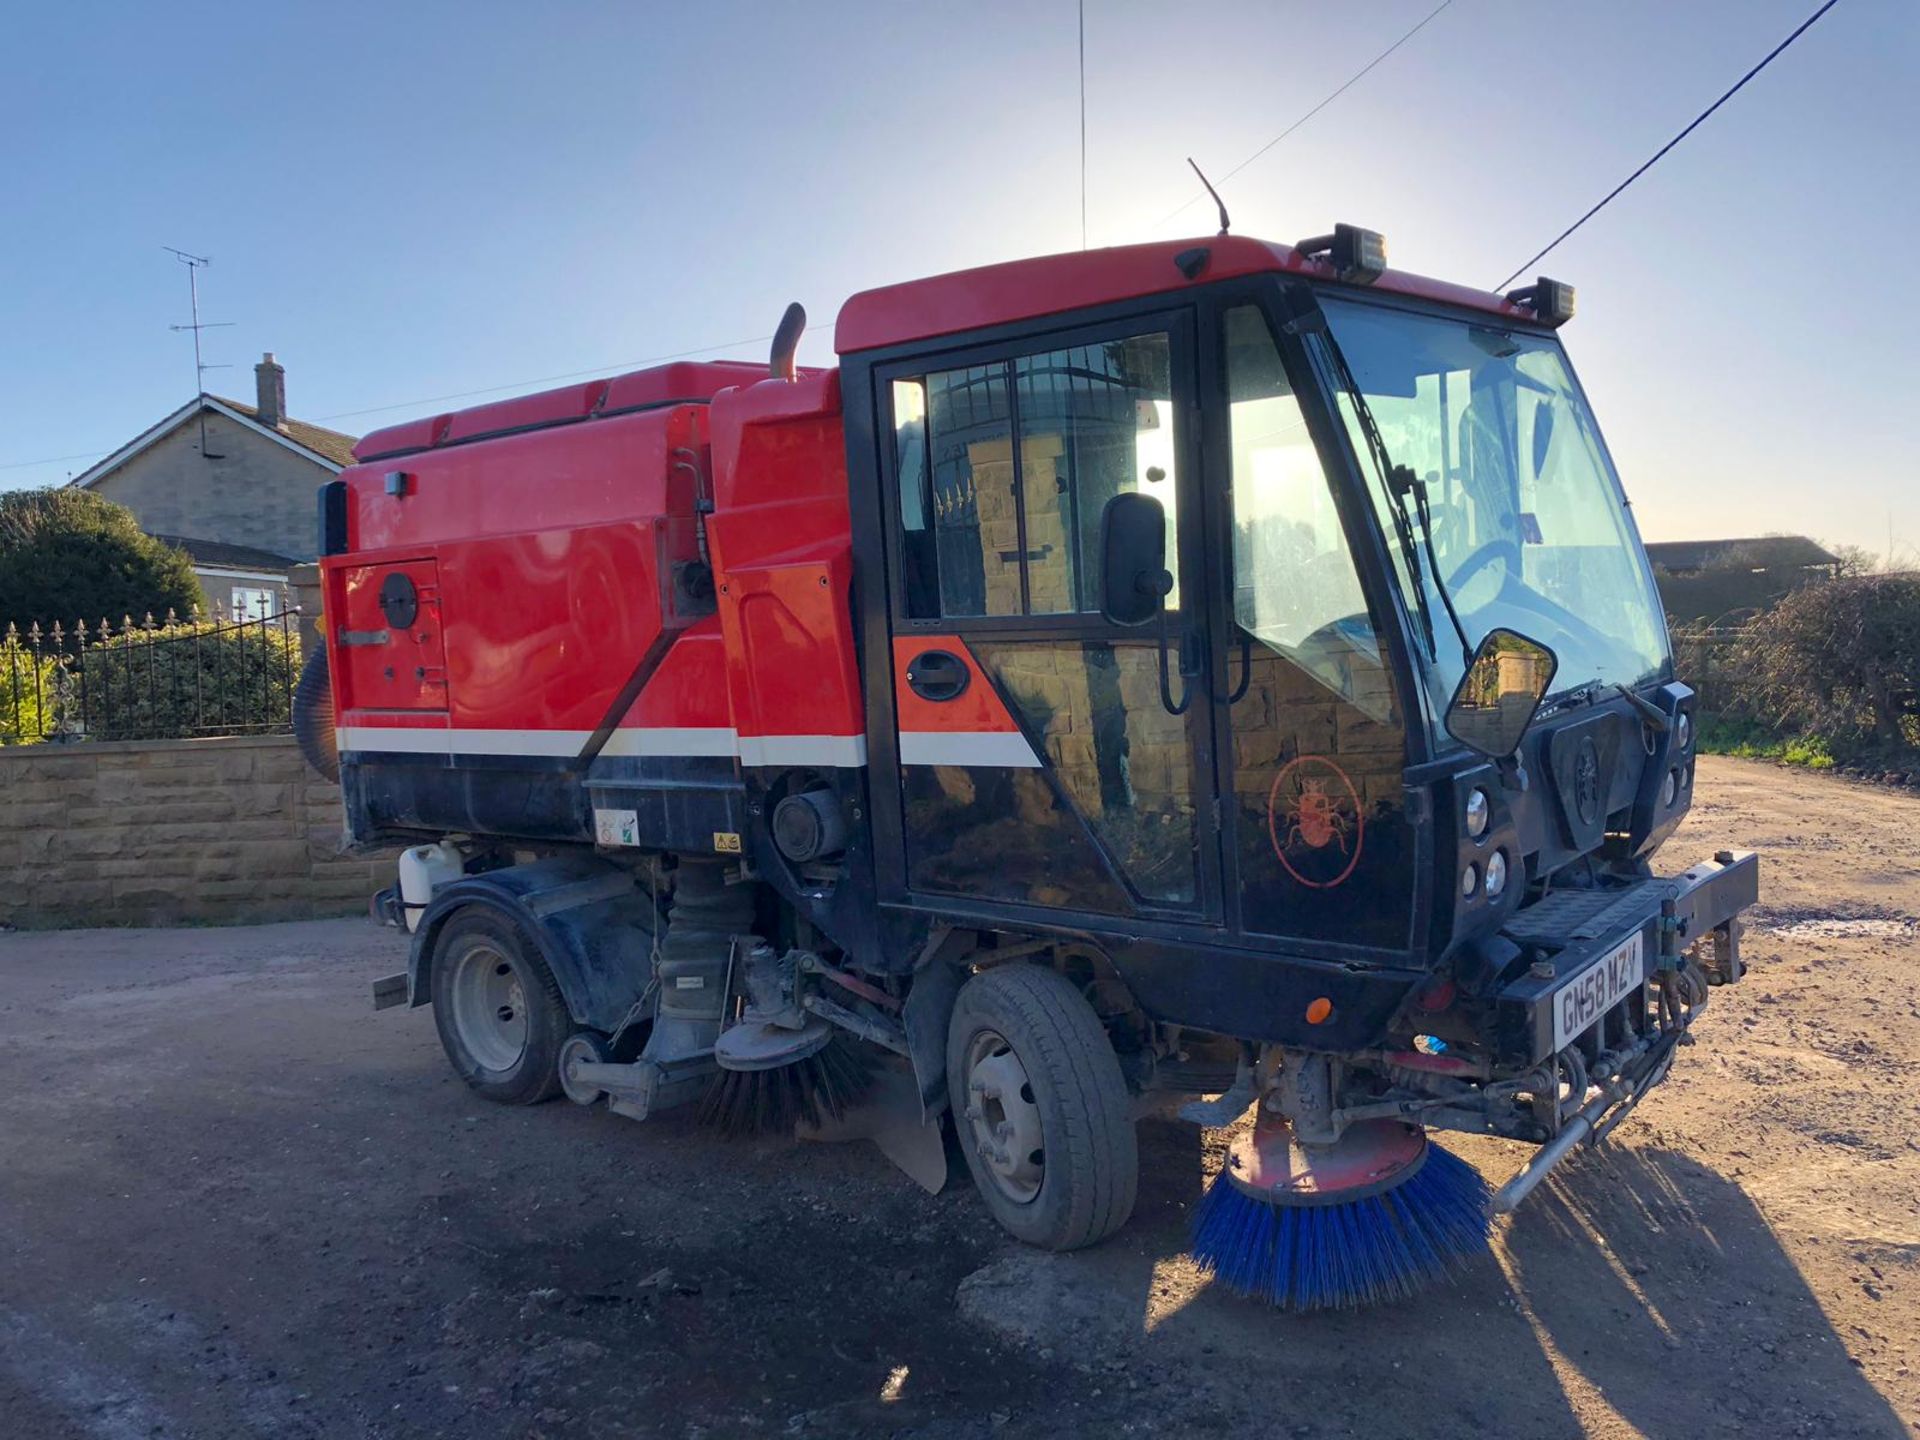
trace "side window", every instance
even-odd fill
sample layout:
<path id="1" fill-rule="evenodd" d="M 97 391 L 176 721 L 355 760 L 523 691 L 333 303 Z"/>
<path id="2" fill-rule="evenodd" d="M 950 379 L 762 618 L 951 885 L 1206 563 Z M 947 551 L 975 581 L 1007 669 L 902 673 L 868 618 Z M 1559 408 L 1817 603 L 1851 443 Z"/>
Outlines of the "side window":
<path id="1" fill-rule="evenodd" d="M 1102 508 L 1115 494 L 1141 489 L 1160 498 L 1167 514 L 1169 564 L 1177 554 L 1175 462 L 1169 337 L 1153 333 L 1024 355 L 983 365 L 894 380 L 891 389 L 907 615 L 921 619 L 1088 613 L 1099 609 L 1099 534 Z"/>
<path id="2" fill-rule="evenodd" d="M 1227 312 L 1226 326 L 1232 467 L 1234 615 L 1243 630 L 1376 719 L 1387 719 L 1391 705 L 1382 653 L 1326 475 L 1284 371 L 1271 331 L 1257 307 L 1241 306 Z"/>

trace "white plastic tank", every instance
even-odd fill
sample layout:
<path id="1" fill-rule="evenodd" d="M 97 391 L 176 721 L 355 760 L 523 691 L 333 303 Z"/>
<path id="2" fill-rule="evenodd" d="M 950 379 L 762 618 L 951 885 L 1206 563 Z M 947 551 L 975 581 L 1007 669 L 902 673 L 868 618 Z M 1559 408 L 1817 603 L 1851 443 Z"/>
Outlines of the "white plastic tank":
<path id="1" fill-rule="evenodd" d="M 461 876 L 465 866 L 459 848 L 446 840 L 437 844 L 412 847 L 402 852 L 398 863 L 399 891 L 408 931 L 417 930 L 425 908 L 437 888 Z"/>

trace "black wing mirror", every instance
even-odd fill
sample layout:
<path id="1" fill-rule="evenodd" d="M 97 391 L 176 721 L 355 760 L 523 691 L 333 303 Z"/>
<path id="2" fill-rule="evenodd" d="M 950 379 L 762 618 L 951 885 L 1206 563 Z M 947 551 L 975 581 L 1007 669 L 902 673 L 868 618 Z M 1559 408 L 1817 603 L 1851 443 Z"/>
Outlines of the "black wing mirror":
<path id="1" fill-rule="evenodd" d="M 1558 658 L 1550 648 L 1518 632 L 1498 627 L 1485 634 L 1444 715 L 1447 731 L 1474 750 L 1498 760 L 1513 755 L 1556 673 Z"/>
<path id="2" fill-rule="evenodd" d="M 1166 567 L 1166 529 L 1164 509 L 1159 500 L 1140 492 L 1123 492 L 1108 499 L 1101 516 L 1102 614 L 1111 623 L 1126 626 L 1141 626 L 1159 614 L 1174 582 Z"/>

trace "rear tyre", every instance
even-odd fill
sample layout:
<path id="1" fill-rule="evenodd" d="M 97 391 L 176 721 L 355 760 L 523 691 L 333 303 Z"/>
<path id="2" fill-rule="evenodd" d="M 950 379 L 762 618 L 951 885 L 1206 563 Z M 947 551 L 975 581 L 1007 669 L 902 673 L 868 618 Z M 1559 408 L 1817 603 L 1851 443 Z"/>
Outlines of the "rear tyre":
<path id="1" fill-rule="evenodd" d="M 1055 971 L 1017 964 L 975 975 L 960 990 L 948 1031 L 947 1070 L 959 1142 L 977 1188 L 995 1220 L 1017 1239 L 1047 1250 L 1071 1250 L 1093 1244 L 1118 1230 L 1130 1216 L 1137 1192 L 1138 1154 L 1129 1093 L 1109 1039 L 1095 1012 L 1069 980 Z"/>
<path id="2" fill-rule="evenodd" d="M 528 1105 L 551 1099 L 562 1091 L 558 1057 L 571 1029 L 569 1014 L 549 970 L 518 929 L 502 917 L 469 908 L 449 918 L 437 939 L 429 989 L 441 1043 L 456 1072 L 479 1094 L 498 1103 Z"/>

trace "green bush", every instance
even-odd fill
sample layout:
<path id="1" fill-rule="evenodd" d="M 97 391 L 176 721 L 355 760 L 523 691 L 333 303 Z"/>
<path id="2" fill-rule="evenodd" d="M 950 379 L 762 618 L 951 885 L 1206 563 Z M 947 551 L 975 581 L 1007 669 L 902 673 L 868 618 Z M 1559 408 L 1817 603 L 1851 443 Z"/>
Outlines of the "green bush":
<path id="1" fill-rule="evenodd" d="M 35 621 L 48 630 L 56 621 L 71 629 L 75 621 L 178 612 L 188 615 L 202 600 L 189 556 L 143 533 L 131 511 L 88 490 L 59 488 L 0 493 L 0 623 L 13 622 L 23 631 Z"/>
<path id="2" fill-rule="evenodd" d="M 87 737 L 100 740 L 174 738 L 221 734 L 285 732 L 291 725 L 291 694 L 301 666 L 297 632 L 274 626 L 192 623 L 167 626 L 94 643 L 73 662 L 62 713 L 68 728 L 83 728 Z"/>
<path id="3" fill-rule="evenodd" d="M 1910 750 L 1918 738 L 1915 713 L 1920 711 L 1920 575 L 1870 575 L 1844 578 L 1796 590 L 1744 631 L 1728 662 L 1728 676 L 1743 713 L 1759 718 L 1779 736 L 1817 737 L 1827 756 Z"/>
<path id="4" fill-rule="evenodd" d="M 54 725 L 58 687 L 58 662 L 55 657 L 36 654 L 12 634 L 0 635 L 0 745 L 30 744 L 42 740 Z"/>
<path id="5" fill-rule="evenodd" d="M 1832 769 L 1836 762 L 1828 743 L 1819 737 L 1803 736 L 1783 738 L 1757 722 L 1714 719 L 1701 722 L 1698 734 L 1698 748 L 1704 753 L 1752 759 L 1766 759 L 1813 769 Z"/>

